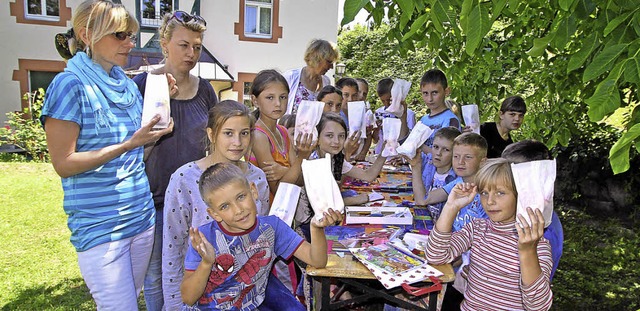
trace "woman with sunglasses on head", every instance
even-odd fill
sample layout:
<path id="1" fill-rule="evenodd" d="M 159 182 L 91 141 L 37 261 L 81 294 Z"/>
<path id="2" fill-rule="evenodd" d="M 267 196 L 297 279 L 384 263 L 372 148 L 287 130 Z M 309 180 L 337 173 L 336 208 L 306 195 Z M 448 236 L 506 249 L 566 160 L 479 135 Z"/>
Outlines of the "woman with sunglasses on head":
<path id="1" fill-rule="evenodd" d="M 333 64 L 339 57 L 339 53 L 335 44 L 321 39 L 314 39 L 309 44 L 304 54 L 304 60 L 306 64 L 304 67 L 287 71 L 283 74 L 289 86 L 288 104 L 286 114 L 296 114 L 299 103 L 303 100 L 316 101 L 318 94 L 323 87 L 330 84 L 330 79 L 324 74 L 329 70 L 333 68 Z"/>
<path id="2" fill-rule="evenodd" d="M 165 194 L 171 175 L 182 165 L 205 157 L 206 143 L 206 128 L 208 117 L 208 112 L 217 102 L 215 91 L 208 81 L 190 73 L 199 60 L 203 48 L 202 43 L 206 22 L 202 17 L 181 11 L 165 15 L 158 30 L 160 43 L 164 57 L 164 65 L 152 71 L 153 74 L 170 74 L 175 78 L 178 92 L 170 101 L 171 115 L 175 123 L 174 132 L 162 138 L 153 145 L 146 148 L 146 169 L 157 213 L 155 240 L 150 264 L 144 284 L 144 294 L 147 309 L 151 311 L 162 310 L 164 305 L 162 271 L 162 258 L 164 203 Z M 147 74 L 143 73 L 133 78 L 144 96 Z"/>
<path id="3" fill-rule="evenodd" d="M 75 9 L 72 21 L 75 38 L 67 49 L 72 57 L 68 62 L 65 71 L 56 76 L 47 90 L 41 120 L 45 129 L 48 147 L 54 169 L 61 176 L 64 193 L 64 209 L 67 214 L 72 243 L 76 249 L 81 273 L 99 310 L 137 310 L 137 297 L 141 289 L 150 258 L 154 235 L 155 212 L 143 161 L 143 146 L 158 140 L 173 130 L 173 122 L 167 129 L 152 131 L 153 126 L 160 120 L 158 115 L 148 124 L 141 124 L 142 98 L 135 84 L 125 74 L 121 66 L 126 65 L 129 53 L 134 46 L 135 34 L 139 26 L 135 18 L 121 5 L 105 0 L 86 0 Z"/>

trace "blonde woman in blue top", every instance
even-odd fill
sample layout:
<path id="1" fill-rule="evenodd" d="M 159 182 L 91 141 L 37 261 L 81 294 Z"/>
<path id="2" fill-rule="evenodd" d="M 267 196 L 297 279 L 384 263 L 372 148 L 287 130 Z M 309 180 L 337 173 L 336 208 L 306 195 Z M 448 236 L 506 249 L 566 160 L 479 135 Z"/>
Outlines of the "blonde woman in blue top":
<path id="1" fill-rule="evenodd" d="M 141 124 L 142 98 L 135 84 L 125 74 L 122 68 L 127 62 L 128 54 L 134 46 L 135 34 L 139 27 L 135 18 L 122 5 L 107 1 L 88 0 L 77 6 L 72 22 L 75 38 L 69 49 L 73 57 L 69 60 L 65 71 L 56 76 L 47 91 L 42 117 L 53 167 L 62 178 L 64 194 L 64 209 L 68 216 L 68 225 L 71 231 L 71 241 L 76 249 L 81 273 L 99 310 L 137 310 L 137 297 L 141 289 L 153 243 L 155 211 L 143 162 L 143 146 L 172 131 L 173 123 L 167 129 L 156 131 L 150 130 L 159 120 L 158 115 L 148 124 Z"/>

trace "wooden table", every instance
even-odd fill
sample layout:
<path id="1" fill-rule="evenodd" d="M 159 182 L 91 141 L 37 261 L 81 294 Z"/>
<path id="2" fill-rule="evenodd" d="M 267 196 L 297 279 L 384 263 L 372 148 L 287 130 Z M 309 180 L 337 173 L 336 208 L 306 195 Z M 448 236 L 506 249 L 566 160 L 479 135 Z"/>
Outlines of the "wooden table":
<path id="1" fill-rule="evenodd" d="M 313 281 L 313 289 L 314 303 L 315 310 L 337 310 L 350 304 L 355 303 L 362 303 L 375 298 L 382 299 L 400 307 L 415 310 L 426 310 L 435 311 L 437 306 L 437 300 L 438 292 L 433 292 L 429 294 L 429 309 L 423 308 L 394 296 L 404 290 L 400 287 L 386 290 L 370 271 L 350 254 L 341 257 L 335 254 L 329 254 L 326 268 L 319 269 L 311 267 L 307 267 L 307 275 L 311 277 Z M 333 280 L 338 280 L 362 291 L 361 295 L 354 296 L 350 300 L 332 301 L 330 295 L 330 287 Z M 439 278 L 441 282 L 446 283 L 452 282 L 455 277 L 451 264 L 437 266 L 432 266 L 445 274 Z"/>

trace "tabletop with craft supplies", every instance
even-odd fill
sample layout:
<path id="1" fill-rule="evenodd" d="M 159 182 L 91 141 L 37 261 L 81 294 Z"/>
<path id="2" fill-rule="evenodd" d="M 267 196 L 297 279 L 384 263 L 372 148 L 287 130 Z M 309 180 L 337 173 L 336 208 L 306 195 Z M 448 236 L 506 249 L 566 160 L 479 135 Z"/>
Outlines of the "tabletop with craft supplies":
<path id="1" fill-rule="evenodd" d="M 360 206 L 345 206 L 346 217 L 340 226 L 332 226 L 325 228 L 328 246 L 328 262 L 325 268 L 319 269 L 308 267 L 306 273 L 313 279 L 314 310 L 335 310 L 345 307 L 373 302 L 378 303 L 383 301 L 392 305 L 413 310 L 438 310 L 447 284 L 453 281 L 455 276 L 451 265 L 434 266 L 428 265 L 424 259 L 424 252 L 427 238 L 434 225 L 427 207 L 414 207 L 411 183 L 411 172 L 407 165 L 395 167 L 386 164 L 379 177 L 374 182 L 366 182 L 358 180 L 346 180 L 343 184 L 343 189 L 352 190 L 358 193 L 378 193 L 382 199 Z M 341 297 L 348 290 L 349 299 Z M 331 291 L 332 284 L 337 290 Z M 366 163 L 356 164 L 366 167 Z"/>

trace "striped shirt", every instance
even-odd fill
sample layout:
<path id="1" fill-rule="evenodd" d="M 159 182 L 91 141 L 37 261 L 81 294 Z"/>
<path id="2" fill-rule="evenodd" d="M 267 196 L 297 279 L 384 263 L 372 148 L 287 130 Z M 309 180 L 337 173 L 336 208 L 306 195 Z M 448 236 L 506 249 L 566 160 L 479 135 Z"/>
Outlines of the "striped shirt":
<path id="1" fill-rule="evenodd" d="M 548 310 L 552 303 L 552 296 L 549 277 L 552 265 L 550 245 L 546 239 L 541 238 L 537 247 L 538 257 L 542 272 L 534 282 L 528 286 L 522 285 L 518 249 L 518 237 L 515 227 L 515 221 L 504 223 L 495 223 L 487 219 L 475 219 L 460 230 L 452 234 L 440 232 L 434 228 L 427 243 L 427 259 L 429 263 L 438 265 L 450 262 L 465 251 L 472 249 L 470 262 L 467 275 L 468 284 L 464 294 L 465 299 L 461 305 L 461 310 Z"/>
<path id="2" fill-rule="evenodd" d="M 63 206 L 68 218 L 68 226 L 71 232 L 71 242 L 79 253 L 101 244 L 119 240 L 134 236 L 151 227 L 155 221 L 155 212 L 143 161 L 143 148 L 139 147 L 124 153 L 104 164 L 73 176 L 61 179 L 64 192 Z M 73 73 L 63 72 L 56 76 L 47 90 L 42 116 L 43 124 L 46 128 L 45 117 L 74 122 L 79 125 L 80 130 L 76 143 L 76 152 L 97 150 L 130 139 L 137 128 L 125 110 L 109 102 L 109 107 L 117 120 L 108 127 L 96 128 L 94 114 L 82 83 Z M 135 105 L 142 105 L 142 96 L 138 92 Z"/>

